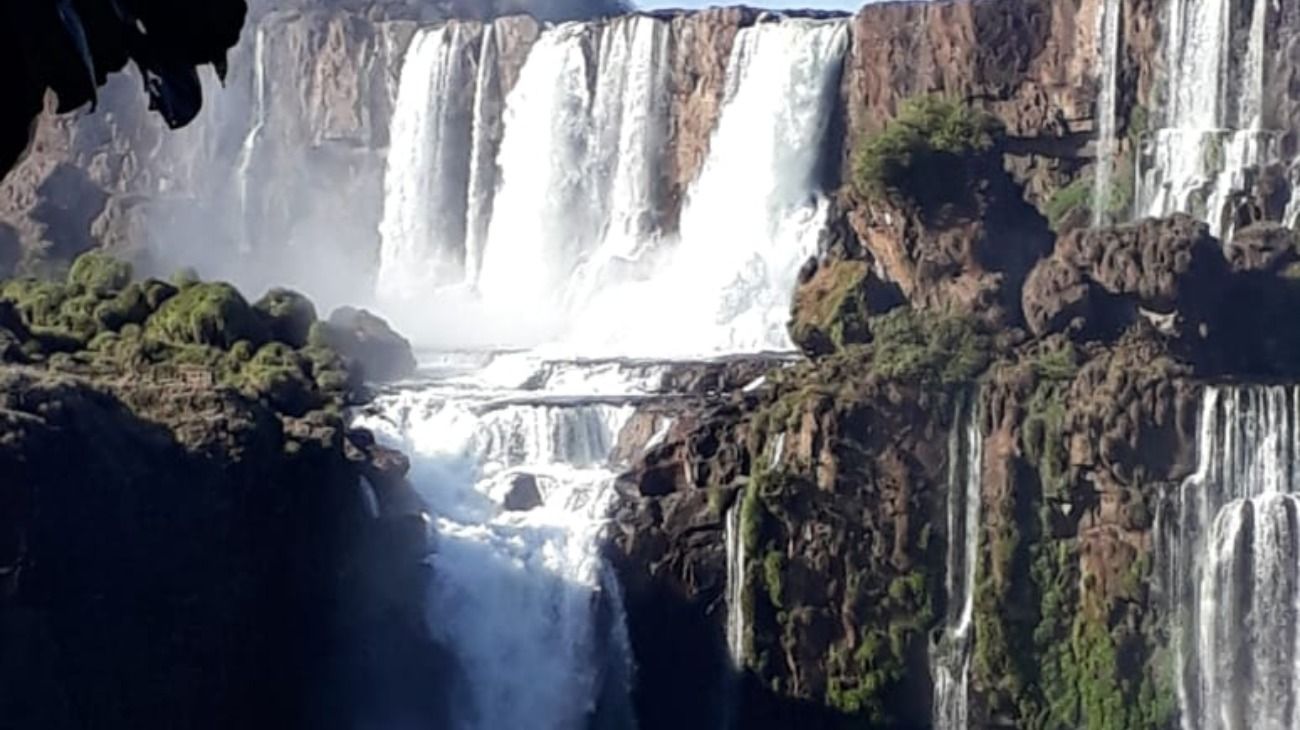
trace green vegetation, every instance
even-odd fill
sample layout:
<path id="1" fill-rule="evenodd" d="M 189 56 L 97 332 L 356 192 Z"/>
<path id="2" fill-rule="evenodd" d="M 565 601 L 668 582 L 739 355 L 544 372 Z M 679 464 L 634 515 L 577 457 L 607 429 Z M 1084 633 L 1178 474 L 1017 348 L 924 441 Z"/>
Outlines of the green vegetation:
<path id="1" fill-rule="evenodd" d="M 67 282 L 70 286 L 95 295 L 102 296 L 125 289 L 134 277 L 130 264 L 117 260 L 106 254 L 91 252 L 82 255 L 75 260 L 68 273 Z"/>
<path id="2" fill-rule="evenodd" d="M 1042 380 L 1032 394 L 1027 405 L 1025 419 L 1021 432 L 1021 444 L 1024 455 L 1036 468 L 1039 477 L 1043 499 L 1048 500 L 1066 499 L 1069 482 L 1067 448 L 1063 437 L 1066 413 L 1064 387 L 1059 384 Z"/>
<path id="3" fill-rule="evenodd" d="M 772 606 L 778 609 L 783 608 L 783 578 L 786 568 L 786 558 L 783 552 L 772 548 L 765 555 L 763 561 L 763 574 L 769 597 Z"/>
<path id="4" fill-rule="evenodd" d="M 241 339 L 258 344 L 266 341 L 267 333 L 258 316 L 236 288 L 224 282 L 206 282 L 189 285 L 165 302 L 149 320 L 146 331 L 153 338 L 176 345 L 204 345 L 227 350 Z"/>
<path id="5" fill-rule="evenodd" d="M 946 195 L 949 181 L 959 185 L 965 182 L 956 164 L 961 158 L 987 152 L 995 146 L 1003 131 L 1000 123 L 988 113 L 956 100 L 932 96 L 912 98 L 904 102 L 896 118 L 887 123 L 882 131 L 865 138 L 857 150 L 854 159 L 854 182 L 859 193 L 866 196 L 888 195 L 923 202 L 935 197 L 927 192 L 937 190 Z"/>
<path id="6" fill-rule="evenodd" d="M 980 330 L 978 323 L 967 317 L 921 312 L 907 308 L 901 308 L 871 320 L 872 342 L 872 371 L 888 379 L 915 381 L 928 384 L 954 385 L 974 380 L 987 368 L 992 358 L 990 338 Z"/>
<path id="7" fill-rule="evenodd" d="M 871 727 L 891 722 L 888 710 L 893 690 L 906 673 L 909 647 L 922 638 L 933 622 L 934 615 L 925 575 L 917 571 L 892 579 L 883 595 L 875 597 L 876 620 L 866 620 L 856 647 L 849 652 L 838 648 L 832 650 L 828 659 L 827 704 L 842 712 L 859 716 Z"/>
<path id="8" fill-rule="evenodd" d="M 1045 203 L 1043 211 L 1051 228 L 1059 232 L 1070 226 L 1071 222 L 1082 220 L 1086 225 L 1092 218 L 1096 183 L 1093 175 L 1089 174 L 1075 179 L 1068 185 L 1057 190 Z M 1109 192 L 1109 199 L 1104 212 L 1108 218 L 1117 219 L 1124 217 L 1133 205 L 1133 181 L 1129 173 L 1132 163 L 1126 155 L 1115 160 L 1115 170 Z"/>
<path id="9" fill-rule="evenodd" d="M 320 408 L 338 409 L 360 383 L 347 362 L 329 345 L 330 333 L 321 331 L 313 344 L 306 343 L 316 323 L 314 306 L 302 294 L 275 289 L 253 307 L 229 284 L 184 279 L 179 287 L 157 280 L 131 281 L 131 266 L 94 251 L 75 260 L 64 282 L 18 279 L 0 283 L 0 309 L 17 315 L 19 322 L 8 322 L 0 332 L 0 347 L 6 360 L 99 374 L 128 373 L 161 383 L 183 383 L 188 368 L 195 377 L 263 399 L 282 412 L 297 415 Z"/>
<path id="10" fill-rule="evenodd" d="M 867 262 L 855 260 L 834 260 L 822 264 L 812 278 L 796 290 L 789 329 L 792 341 L 811 354 L 826 354 L 869 339 L 867 289 L 870 274 Z"/>

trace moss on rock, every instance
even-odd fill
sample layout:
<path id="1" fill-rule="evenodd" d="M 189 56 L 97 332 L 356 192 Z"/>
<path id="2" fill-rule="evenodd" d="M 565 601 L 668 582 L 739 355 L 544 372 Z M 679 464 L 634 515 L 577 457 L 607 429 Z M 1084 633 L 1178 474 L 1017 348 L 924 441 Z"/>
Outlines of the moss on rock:
<path id="1" fill-rule="evenodd" d="M 73 263 L 68 272 L 67 285 L 98 297 L 106 297 L 126 287 L 132 281 L 133 273 L 131 265 L 102 252 L 92 251 L 81 255 Z"/>
<path id="2" fill-rule="evenodd" d="M 312 326 L 317 322 L 317 314 L 314 304 L 305 296 L 295 291 L 282 288 L 276 288 L 269 291 L 253 305 L 262 317 L 272 339 L 290 344 L 297 349 L 307 345 Z"/>
<path id="3" fill-rule="evenodd" d="M 190 285 L 165 302 L 155 315 L 148 320 L 146 334 L 162 341 L 179 345 L 194 344 L 211 346 L 226 349 L 243 339 L 258 344 L 266 341 L 267 333 L 259 317 L 237 289 L 224 282 L 205 282 Z"/>

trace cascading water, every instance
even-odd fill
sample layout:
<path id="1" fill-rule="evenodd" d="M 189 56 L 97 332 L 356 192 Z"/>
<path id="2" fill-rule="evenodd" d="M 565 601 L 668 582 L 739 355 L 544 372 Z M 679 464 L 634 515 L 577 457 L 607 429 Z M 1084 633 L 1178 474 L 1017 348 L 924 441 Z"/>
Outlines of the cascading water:
<path id="1" fill-rule="evenodd" d="M 1190 213 L 1208 222 L 1216 236 L 1232 232 L 1231 202 L 1235 194 L 1248 187 L 1257 166 L 1279 160 L 1281 133 L 1266 128 L 1264 61 L 1267 16 L 1271 0 L 1170 0 L 1165 32 L 1166 78 L 1166 106 L 1162 125 L 1146 138 L 1138 173 L 1137 207 L 1140 214 L 1160 216 L 1180 211 Z M 1233 36 L 1236 28 L 1249 28 L 1245 43 Z"/>
<path id="2" fill-rule="evenodd" d="M 932 651 L 931 660 L 934 690 L 932 712 L 933 727 L 937 730 L 966 730 L 969 726 L 969 679 L 973 641 L 973 618 L 975 585 L 977 576 L 983 453 L 983 440 L 976 398 L 959 400 L 949 442 L 947 518 L 948 540 L 946 567 L 947 615 L 942 635 Z"/>
<path id="3" fill-rule="evenodd" d="M 798 267 L 814 249 L 826 215 L 818 176 L 849 33 L 846 21 L 773 18 L 738 32 L 728 66 L 725 96 L 700 177 L 691 184 L 679 220 L 668 219 L 675 206 L 667 199 L 672 23 L 652 16 L 633 16 L 545 27 L 504 96 L 494 26 L 454 24 L 416 34 L 405 60 L 391 129 L 378 296 L 407 331 L 427 332 L 437 312 L 470 299 L 460 329 L 494 330 L 506 323 L 530 336 L 523 343 L 608 358 L 556 364 L 536 355 L 502 355 L 431 382 L 411 384 L 380 398 L 359 420 L 413 456 L 412 483 L 424 494 L 437 525 L 429 610 L 430 626 L 460 659 L 472 695 L 456 725 L 462 730 L 520 727 L 577 730 L 600 718 L 623 717 L 630 671 L 621 608 L 597 546 L 613 477 L 609 461 L 616 437 L 635 400 L 664 386 L 665 365 L 623 359 L 632 354 L 661 359 L 790 346 L 783 328 Z M 737 505 L 727 517 L 729 642 L 734 663 L 743 663 L 743 555 Z M 530 503 L 534 485 L 543 504 L 528 512 L 504 511 L 504 504 Z M 611 727 L 632 727 L 630 715 Z"/>
<path id="4" fill-rule="evenodd" d="M 819 196 L 817 174 L 849 31 L 842 21 L 787 20 L 745 28 L 737 36 L 728 64 L 726 97 L 703 170 L 689 192 L 681 217 L 678 239 L 669 257 L 644 281 L 605 288 L 580 315 L 577 338 L 587 346 L 598 348 L 612 343 L 662 353 L 788 349 L 789 343 L 785 330 L 789 297 L 799 266 L 814 250 L 825 220 L 825 201 Z M 629 327 L 638 334 L 636 343 L 619 340 Z"/>
<path id="5" fill-rule="evenodd" d="M 378 289 L 390 296 L 411 296 L 463 277 L 471 139 L 472 110 L 463 97 L 465 88 L 474 88 L 474 51 L 478 40 L 466 25 L 454 24 L 419 32 L 412 41 L 404 62 L 391 127 L 391 143 L 394 153 L 389 155 L 386 174 L 384 216 L 379 228 L 383 247 L 378 275 Z"/>
<path id="6" fill-rule="evenodd" d="M 496 27 L 490 24 L 484 30 L 478 61 L 478 73 L 475 85 L 472 121 L 472 144 L 467 196 L 464 276 L 470 280 L 476 280 L 479 272 L 482 253 L 490 220 L 496 181 L 495 147 L 490 135 L 485 132 L 489 127 L 492 109 L 501 93 L 498 59 L 499 55 Z"/>
<path id="7" fill-rule="evenodd" d="M 1117 86 L 1119 69 L 1121 4 L 1120 0 L 1104 0 L 1098 35 L 1100 49 L 1099 92 L 1097 102 L 1097 157 L 1092 204 L 1093 225 L 1101 225 L 1109 221 L 1115 211 L 1113 183 L 1117 168 L 1118 141 L 1116 136 Z"/>
<path id="8" fill-rule="evenodd" d="M 1165 589 L 1177 620 L 1175 637 L 1183 727 L 1187 730 L 1292 730 L 1300 727 L 1300 645 L 1300 581 L 1296 575 L 1300 558 L 1300 391 L 1292 387 L 1206 388 L 1200 418 L 1198 469 L 1181 487 L 1169 514 L 1162 517 L 1161 536 Z"/>
<path id="9" fill-rule="evenodd" d="M 430 630 L 452 650 L 464 674 L 469 697 L 453 708 L 456 730 L 490 730 L 527 727 L 543 730 L 576 730 L 594 725 L 633 728 L 628 700 L 631 660 L 617 585 L 601 558 L 598 543 L 613 489 L 609 458 L 619 431 L 634 408 L 616 399 L 592 400 L 506 387 L 482 379 L 491 369 L 394 391 L 379 397 L 357 421 L 412 456 L 411 480 L 429 507 L 437 532 L 427 610 Z M 505 504 L 525 505 L 541 501 L 530 511 L 506 511 Z"/>
<path id="10" fill-rule="evenodd" d="M 467 263 L 460 281 L 478 293 L 466 316 L 482 330 L 511 324 L 523 337 L 500 336 L 497 340 L 527 345 L 559 341 L 567 351 L 663 356 L 789 348 L 783 325 L 797 268 L 814 248 L 826 215 L 818 175 L 849 30 L 842 20 L 771 19 L 738 33 L 727 69 L 727 94 L 702 172 L 690 188 L 680 221 L 666 220 L 668 73 L 672 65 L 671 24 L 656 17 L 632 15 L 600 22 L 563 24 L 546 29 L 533 46 L 505 102 L 502 139 L 493 165 L 486 164 L 484 95 L 499 89 L 490 28 L 478 40 L 476 76 L 460 84 L 477 98 L 430 97 L 428 79 L 452 78 L 456 56 L 429 51 L 430 37 L 419 36 L 407 56 L 393 126 L 378 294 L 401 324 L 414 332 L 427 325 L 402 314 L 446 294 L 446 283 L 427 274 L 450 246 Z M 473 151 L 468 162 L 433 155 L 427 142 L 453 103 L 464 105 L 468 137 L 457 147 Z M 460 191 L 438 214 L 461 221 L 450 238 L 439 237 L 429 207 L 431 179 Z"/>

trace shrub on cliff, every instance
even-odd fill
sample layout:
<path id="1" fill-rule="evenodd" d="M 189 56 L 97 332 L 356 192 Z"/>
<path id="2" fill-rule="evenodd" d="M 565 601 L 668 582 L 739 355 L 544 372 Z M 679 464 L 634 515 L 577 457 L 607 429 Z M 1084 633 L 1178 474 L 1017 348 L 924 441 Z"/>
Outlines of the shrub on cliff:
<path id="1" fill-rule="evenodd" d="M 872 371 L 884 378 L 944 384 L 956 384 L 973 380 L 987 368 L 991 360 L 991 341 L 974 320 L 963 316 L 937 314 L 902 308 L 871 320 L 872 344 Z"/>
<path id="2" fill-rule="evenodd" d="M 207 282 L 189 285 L 167 301 L 147 322 L 146 334 L 161 341 L 179 345 L 191 344 L 206 345 L 227 350 L 242 339 L 258 344 L 266 341 L 266 330 L 258 315 L 238 291 L 230 284 L 218 282 Z"/>
<path id="3" fill-rule="evenodd" d="M 964 184 L 965 176 L 959 172 L 962 158 L 987 152 L 994 147 L 1002 133 L 1001 123 L 991 115 L 959 101 L 940 97 L 925 96 L 906 100 L 894 119 L 879 132 L 864 139 L 856 151 L 853 166 L 854 182 L 859 193 L 868 196 L 886 195 L 905 198 L 922 204 L 950 197 L 954 187 Z"/>

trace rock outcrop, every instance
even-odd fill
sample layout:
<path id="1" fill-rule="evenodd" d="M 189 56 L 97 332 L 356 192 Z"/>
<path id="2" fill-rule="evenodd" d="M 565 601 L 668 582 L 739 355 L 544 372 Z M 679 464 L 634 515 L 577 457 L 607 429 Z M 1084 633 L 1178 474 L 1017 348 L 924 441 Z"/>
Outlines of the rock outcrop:
<path id="1" fill-rule="evenodd" d="M 0 545 L 0 714 L 16 729 L 263 726 L 357 727 L 439 717 L 455 667 L 427 632 L 422 601 L 429 534 L 417 497 L 405 481 L 406 460 L 345 424 L 340 408 L 361 395 L 349 361 L 322 343 L 307 342 L 315 314 L 309 301 L 282 290 L 250 306 L 232 286 L 209 282 L 133 281 L 130 266 L 90 253 L 73 264 L 65 283 L 13 279 L 0 288 Z"/>
<path id="2" fill-rule="evenodd" d="M 169 5 L 97 0 L 70 2 L 9 3 L 3 11 L 3 60 L 8 72 L 0 92 L 6 100 L 6 112 L 0 120 L 0 170 L 8 171 L 32 140 L 30 125 L 42 111 L 48 90 L 58 98 L 58 111 L 66 112 L 96 101 L 108 74 L 118 70 L 132 60 L 141 71 L 150 106 L 173 128 L 189 123 L 202 107 L 202 93 L 196 67 L 210 64 L 223 76 L 228 67 L 226 53 L 236 42 L 246 14 L 245 0 L 221 0 L 192 11 L 183 11 Z"/>

